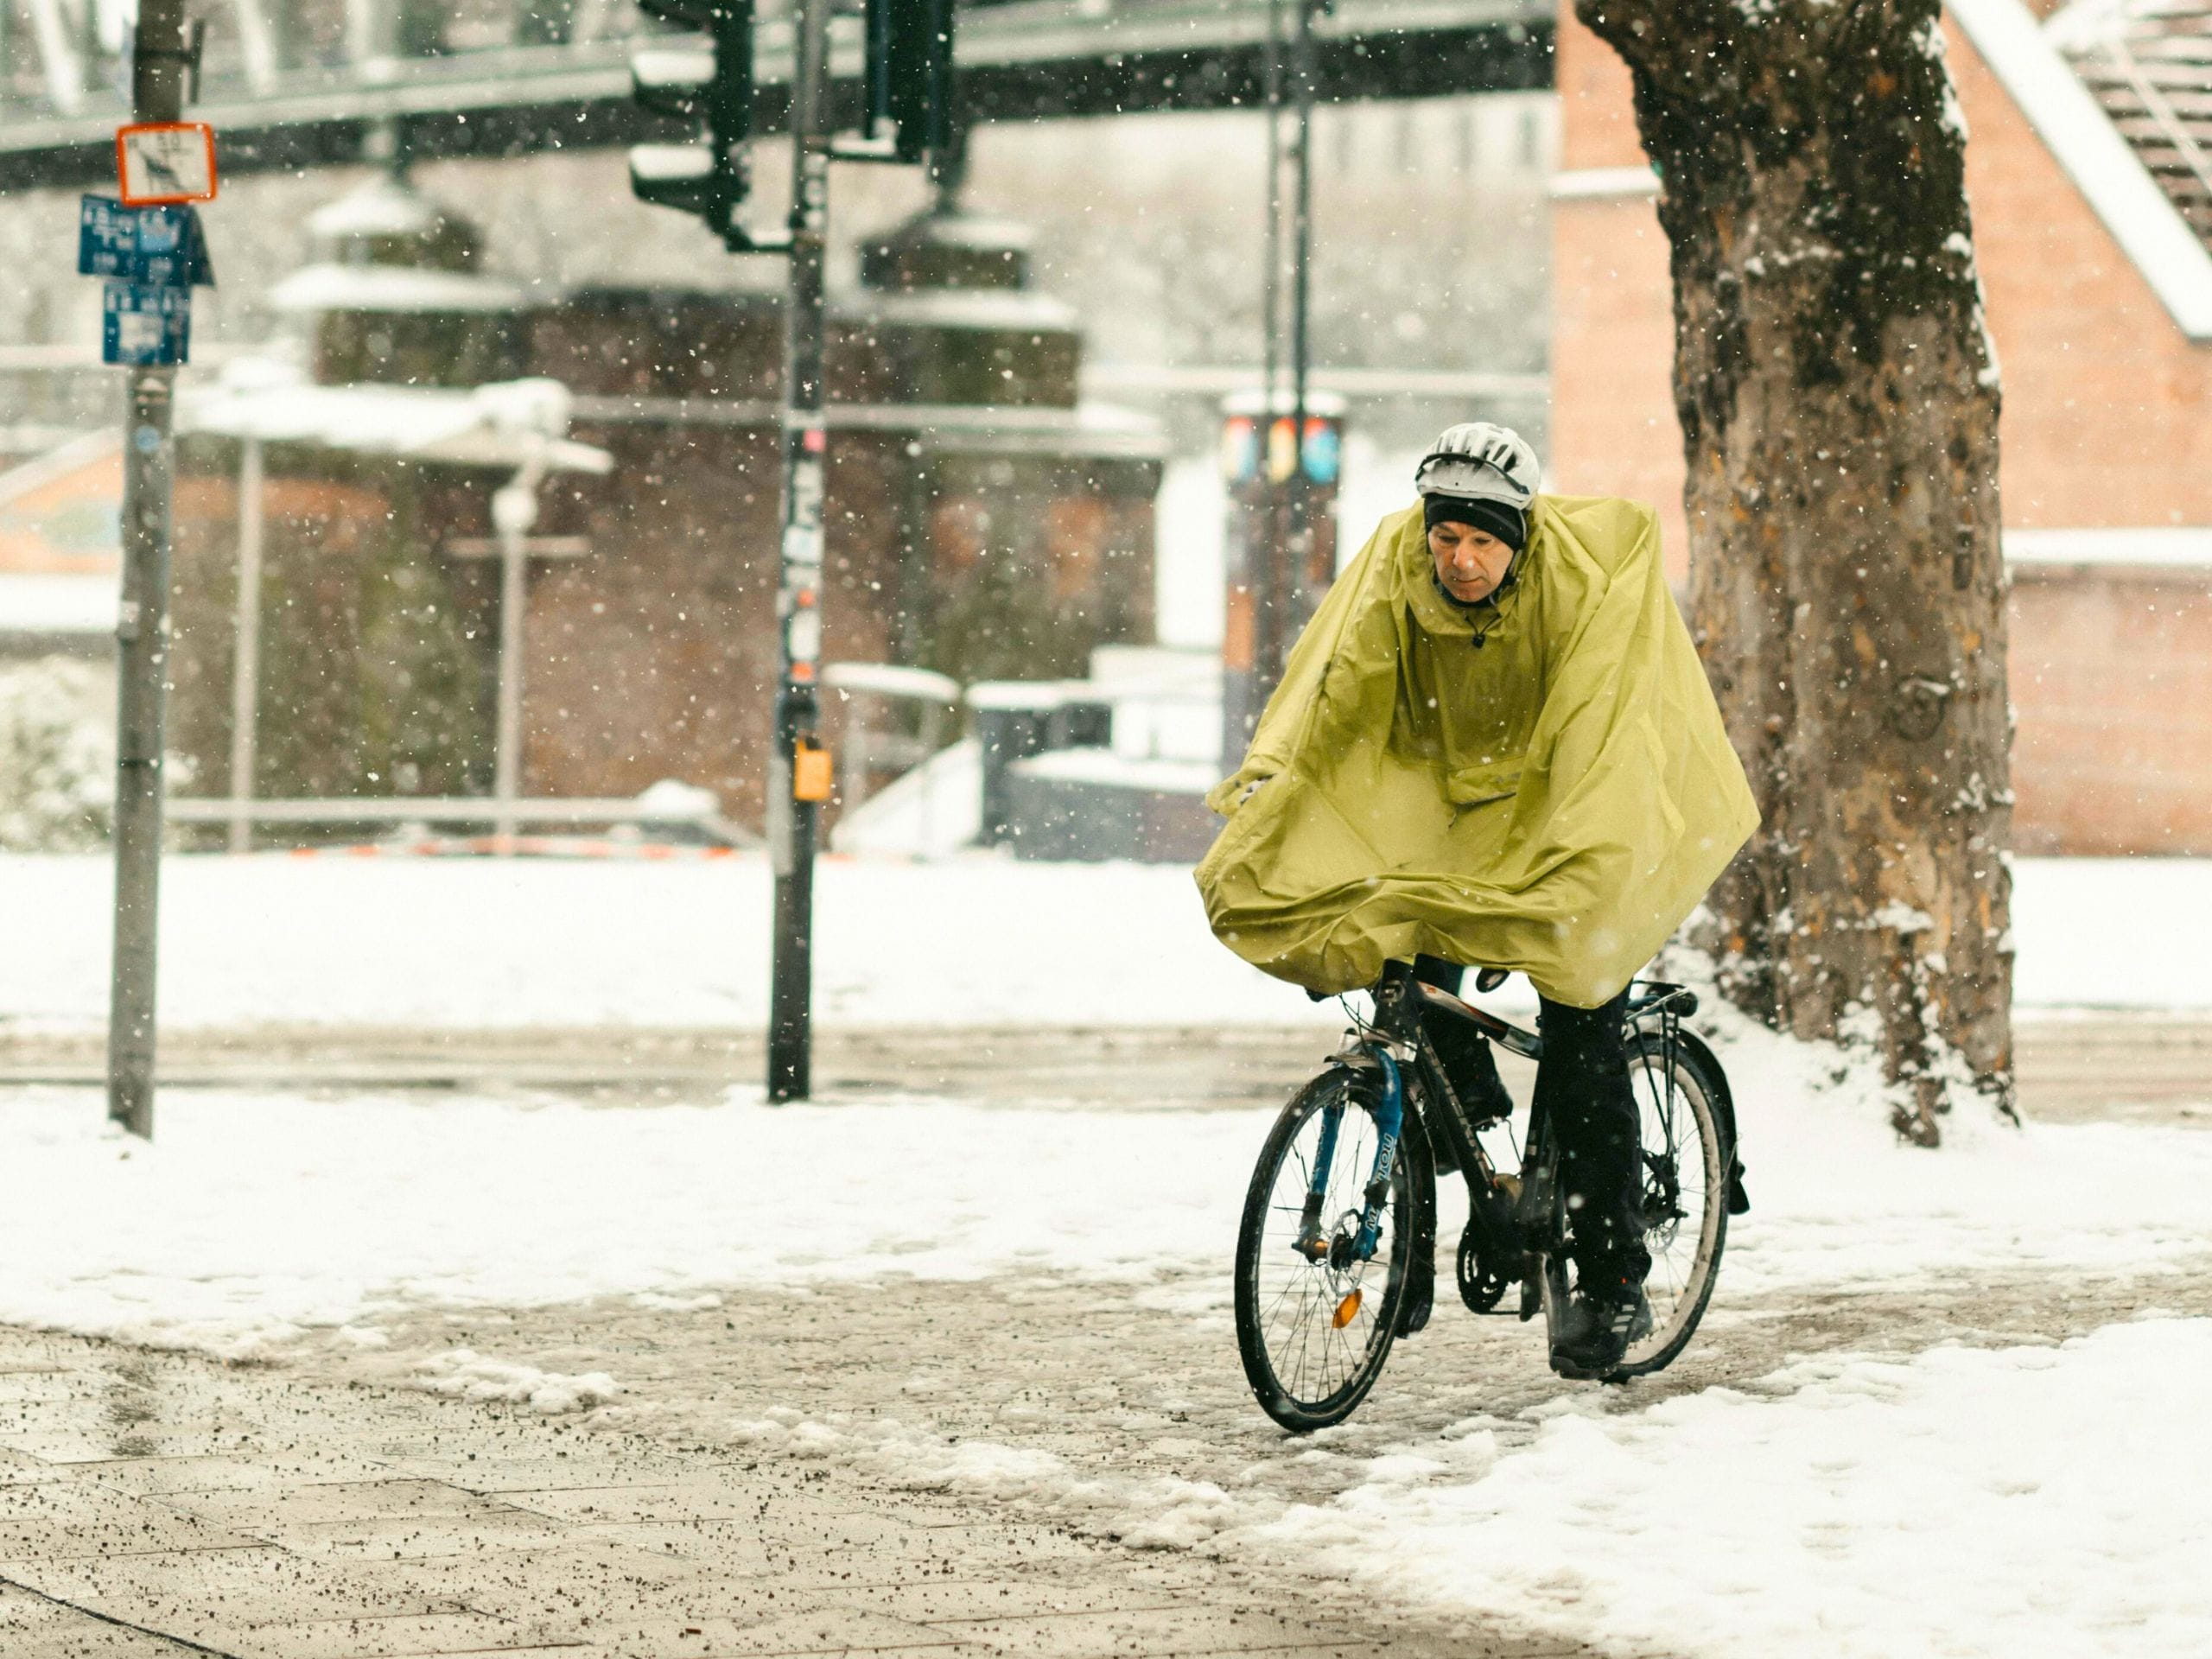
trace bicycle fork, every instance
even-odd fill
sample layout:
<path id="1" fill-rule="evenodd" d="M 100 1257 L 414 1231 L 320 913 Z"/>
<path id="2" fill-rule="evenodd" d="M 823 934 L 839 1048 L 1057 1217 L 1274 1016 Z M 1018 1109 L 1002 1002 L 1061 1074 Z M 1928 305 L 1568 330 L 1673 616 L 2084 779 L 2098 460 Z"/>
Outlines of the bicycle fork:
<path id="1" fill-rule="evenodd" d="M 1389 1196 L 1391 1165 L 1402 1135 L 1404 1107 L 1403 1084 L 1396 1058 L 1388 1048 L 1376 1044 L 1363 1050 L 1362 1058 L 1377 1068 L 1381 1080 L 1375 1115 L 1379 1135 L 1376 1154 L 1364 1190 L 1358 1228 L 1348 1242 L 1345 1261 L 1333 1264 L 1340 1268 L 1371 1260 L 1379 1244 L 1382 1210 Z M 1320 1141 L 1303 1207 L 1297 1249 L 1311 1261 L 1337 1254 L 1337 1240 L 1324 1236 L 1322 1215 L 1345 1105 L 1340 1099 L 1323 1107 Z"/>

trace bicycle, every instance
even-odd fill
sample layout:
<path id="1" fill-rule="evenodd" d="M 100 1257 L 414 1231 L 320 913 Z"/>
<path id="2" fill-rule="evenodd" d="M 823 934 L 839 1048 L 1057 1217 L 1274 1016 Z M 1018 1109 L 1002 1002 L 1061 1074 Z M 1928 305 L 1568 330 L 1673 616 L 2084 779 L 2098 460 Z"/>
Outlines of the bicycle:
<path id="1" fill-rule="evenodd" d="M 1245 1201 L 1236 1252 L 1236 1324 L 1245 1375 L 1262 1409 L 1285 1428 L 1301 1433 L 1344 1421 L 1372 1389 L 1395 1338 L 1424 1325 L 1433 1286 L 1436 1219 L 1434 1138 L 1440 1132 L 1469 1187 L 1471 1215 L 1454 1257 L 1457 1289 L 1470 1312 L 1493 1314 L 1517 1283 L 1522 1321 L 1543 1313 L 1548 1332 L 1568 1297 L 1566 1212 L 1548 1126 L 1533 1114 L 1516 1172 L 1497 1169 L 1477 1133 L 1507 1119 L 1473 1121 L 1447 1074 L 1429 1032 L 1430 1020 L 1465 1021 L 1485 1039 L 1532 1060 L 1541 1058 L 1541 1037 L 1416 978 L 1408 964 L 1393 962 L 1372 991 L 1373 1017 L 1360 1017 L 1324 1071 L 1292 1096 L 1267 1139 Z M 1603 1380 L 1616 1382 L 1660 1370 L 1685 1349 L 1709 1304 L 1730 1216 L 1747 1210 L 1730 1085 L 1713 1049 L 1681 1024 L 1698 1007 L 1690 988 L 1645 980 L 1632 985 L 1626 1011 L 1630 1070 L 1640 1107 L 1652 1329 Z M 1478 991 L 1493 991 L 1507 975 L 1491 969 L 1478 976 Z"/>

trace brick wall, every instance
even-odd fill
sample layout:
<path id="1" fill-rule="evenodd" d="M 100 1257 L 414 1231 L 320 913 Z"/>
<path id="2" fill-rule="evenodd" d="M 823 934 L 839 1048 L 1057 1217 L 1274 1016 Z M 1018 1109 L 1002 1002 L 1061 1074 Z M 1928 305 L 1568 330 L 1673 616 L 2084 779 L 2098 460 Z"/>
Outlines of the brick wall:
<path id="1" fill-rule="evenodd" d="M 2212 351 L 2186 340 L 1956 26 L 1948 28 L 1952 65 L 1970 127 L 1967 173 L 1991 329 L 2004 375 L 2002 488 L 2008 529 L 2212 524 Z M 2094 566 L 2023 569 L 2012 609 L 2017 836 L 2023 849 L 2069 854 L 2212 851 L 2212 608 L 2208 573 Z M 1614 54 L 1562 9 L 1558 35 L 1562 194 L 1554 206 L 1553 475 L 1563 491 L 1632 494 L 1660 506 L 1671 571 L 1687 570 L 1681 441 L 1671 404 L 1671 290 L 1665 245 L 1649 194 L 1574 194 L 1577 174 L 1644 165 L 1630 111 L 1629 77 Z"/>
<path id="2" fill-rule="evenodd" d="M 1683 465 L 1671 390 L 1672 317 L 1668 249 L 1649 194 L 1562 194 L 1553 205 L 1554 276 L 1550 479 L 1564 493 L 1627 495 L 1657 505 L 1669 574 L 1679 581 L 1687 572 L 1688 543 L 1681 503 Z M 1630 78 L 1617 55 L 1562 7 L 1557 45 L 1560 168 L 1565 178 L 1615 172 L 1649 175 L 1630 108 Z"/>
<path id="3" fill-rule="evenodd" d="M 2014 747 L 2015 845 L 2020 853 L 2212 855 L 2212 570 L 2026 563 L 2015 568 L 2012 605 L 2011 689 L 2019 721 Z"/>

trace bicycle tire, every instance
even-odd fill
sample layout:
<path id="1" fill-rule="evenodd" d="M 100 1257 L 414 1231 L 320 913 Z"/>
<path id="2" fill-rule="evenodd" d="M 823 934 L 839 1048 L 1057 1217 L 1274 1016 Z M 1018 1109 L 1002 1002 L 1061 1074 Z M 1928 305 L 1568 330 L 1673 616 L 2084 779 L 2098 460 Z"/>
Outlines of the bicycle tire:
<path id="1" fill-rule="evenodd" d="M 1402 1135 L 1392 1161 L 1386 1233 L 1372 1259 L 1343 1273 L 1289 1248 L 1297 1226 L 1283 1224 L 1297 1206 L 1282 1203 L 1284 1174 L 1295 1177 L 1289 1192 L 1302 1192 L 1313 1156 L 1298 1154 L 1301 1134 L 1332 1101 L 1343 1103 L 1344 1125 L 1365 1124 L 1368 1134 L 1340 1135 L 1327 1184 L 1323 1224 L 1337 1229 L 1350 1206 L 1338 1172 L 1349 1173 L 1352 1192 L 1365 1185 L 1376 1146 L 1371 1084 L 1363 1073 L 1337 1066 L 1306 1084 L 1287 1104 L 1266 1139 L 1248 1192 L 1239 1227 L 1235 1278 L 1236 1324 L 1241 1361 L 1256 1402 L 1273 1421 L 1296 1433 L 1344 1421 L 1371 1390 L 1395 1339 L 1407 1289 L 1414 1224 L 1413 1161 L 1419 1157 L 1418 1135 Z M 1355 1309 L 1351 1319 L 1321 1336 L 1325 1360 L 1332 1344 L 1343 1350 L 1342 1376 L 1325 1368 L 1309 1384 L 1304 1362 L 1283 1376 L 1292 1348 L 1310 1362 L 1315 1319 L 1330 1318 L 1349 1302 Z M 1383 1284 L 1370 1307 L 1364 1294 L 1375 1268 L 1383 1268 Z M 1306 1270 L 1303 1285 L 1299 1268 L 1273 1260 L 1275 1254 L 1297 1257 Z M 1337 1333 L 1357 1325 L 1361 1332 L 1357 1347 Z M 1280 1267 L 1282 1287 L 1269 1289 L 1269 1267 Z"/>
<path id="2" fill-rule="evenodd" d="M 1680 1043 L 1669 1045 L 1661 1032 L 1645 1031 L 1633 1035 L 1628 1046 L 1631 1083 L 1637 1095 L 1645 1162 L 1646 1248 L 1653 1254 L 1653 1269 L 1645 1287 L 1653 1301 L 1653 1331 L 1629 1350 L 1628 1357 L 1606 1380 L 1618 1382 L 1660 1371 L 1688 1346 L 1710 1302 L 1727 1235 L 1729 1177 L 1735 1150 L 1715 1103 L 1726 1097 L 1725 1084 L 1696 1054 Z M 1686 1130 L 1697 1137 L 1695 1183 L 1684 1179 L 1681 1166 L 1688 1150 Z M 1676 1193 L 1663 1205 L 1664 1164 L 1673 1159 Z M 1697 1230 L 1683 1251 L 1683 1225 L 1693 1217 L 1684 1202 L 1694 1195 Z M 1652 1144 L 1655 1124 L 1662 1130 L 1658 1148 Z"/>

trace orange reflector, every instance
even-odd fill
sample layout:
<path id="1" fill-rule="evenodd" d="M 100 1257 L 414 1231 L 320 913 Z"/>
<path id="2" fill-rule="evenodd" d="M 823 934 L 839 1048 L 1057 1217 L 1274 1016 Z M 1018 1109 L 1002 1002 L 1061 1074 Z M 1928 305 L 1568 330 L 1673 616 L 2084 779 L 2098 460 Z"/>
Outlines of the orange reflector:
<path id="1" fill-rule="evenodd" d="M 1362 1304 L 1363 1294 L 1361 1290 L 1356 1289 L 1343 1299 L 1335 1311 L 1332 1319 L 1333 1328 L 1341 1330 L 1356 1317 Z"/>
<path id="2" fill-rule="evenodd" d="M 810 740 L 802 739 L 795 753 L 792 791 L 795 800 L 817 803 L 830 800 L 833 790 L 833 765 L 830 751 Z"/>

